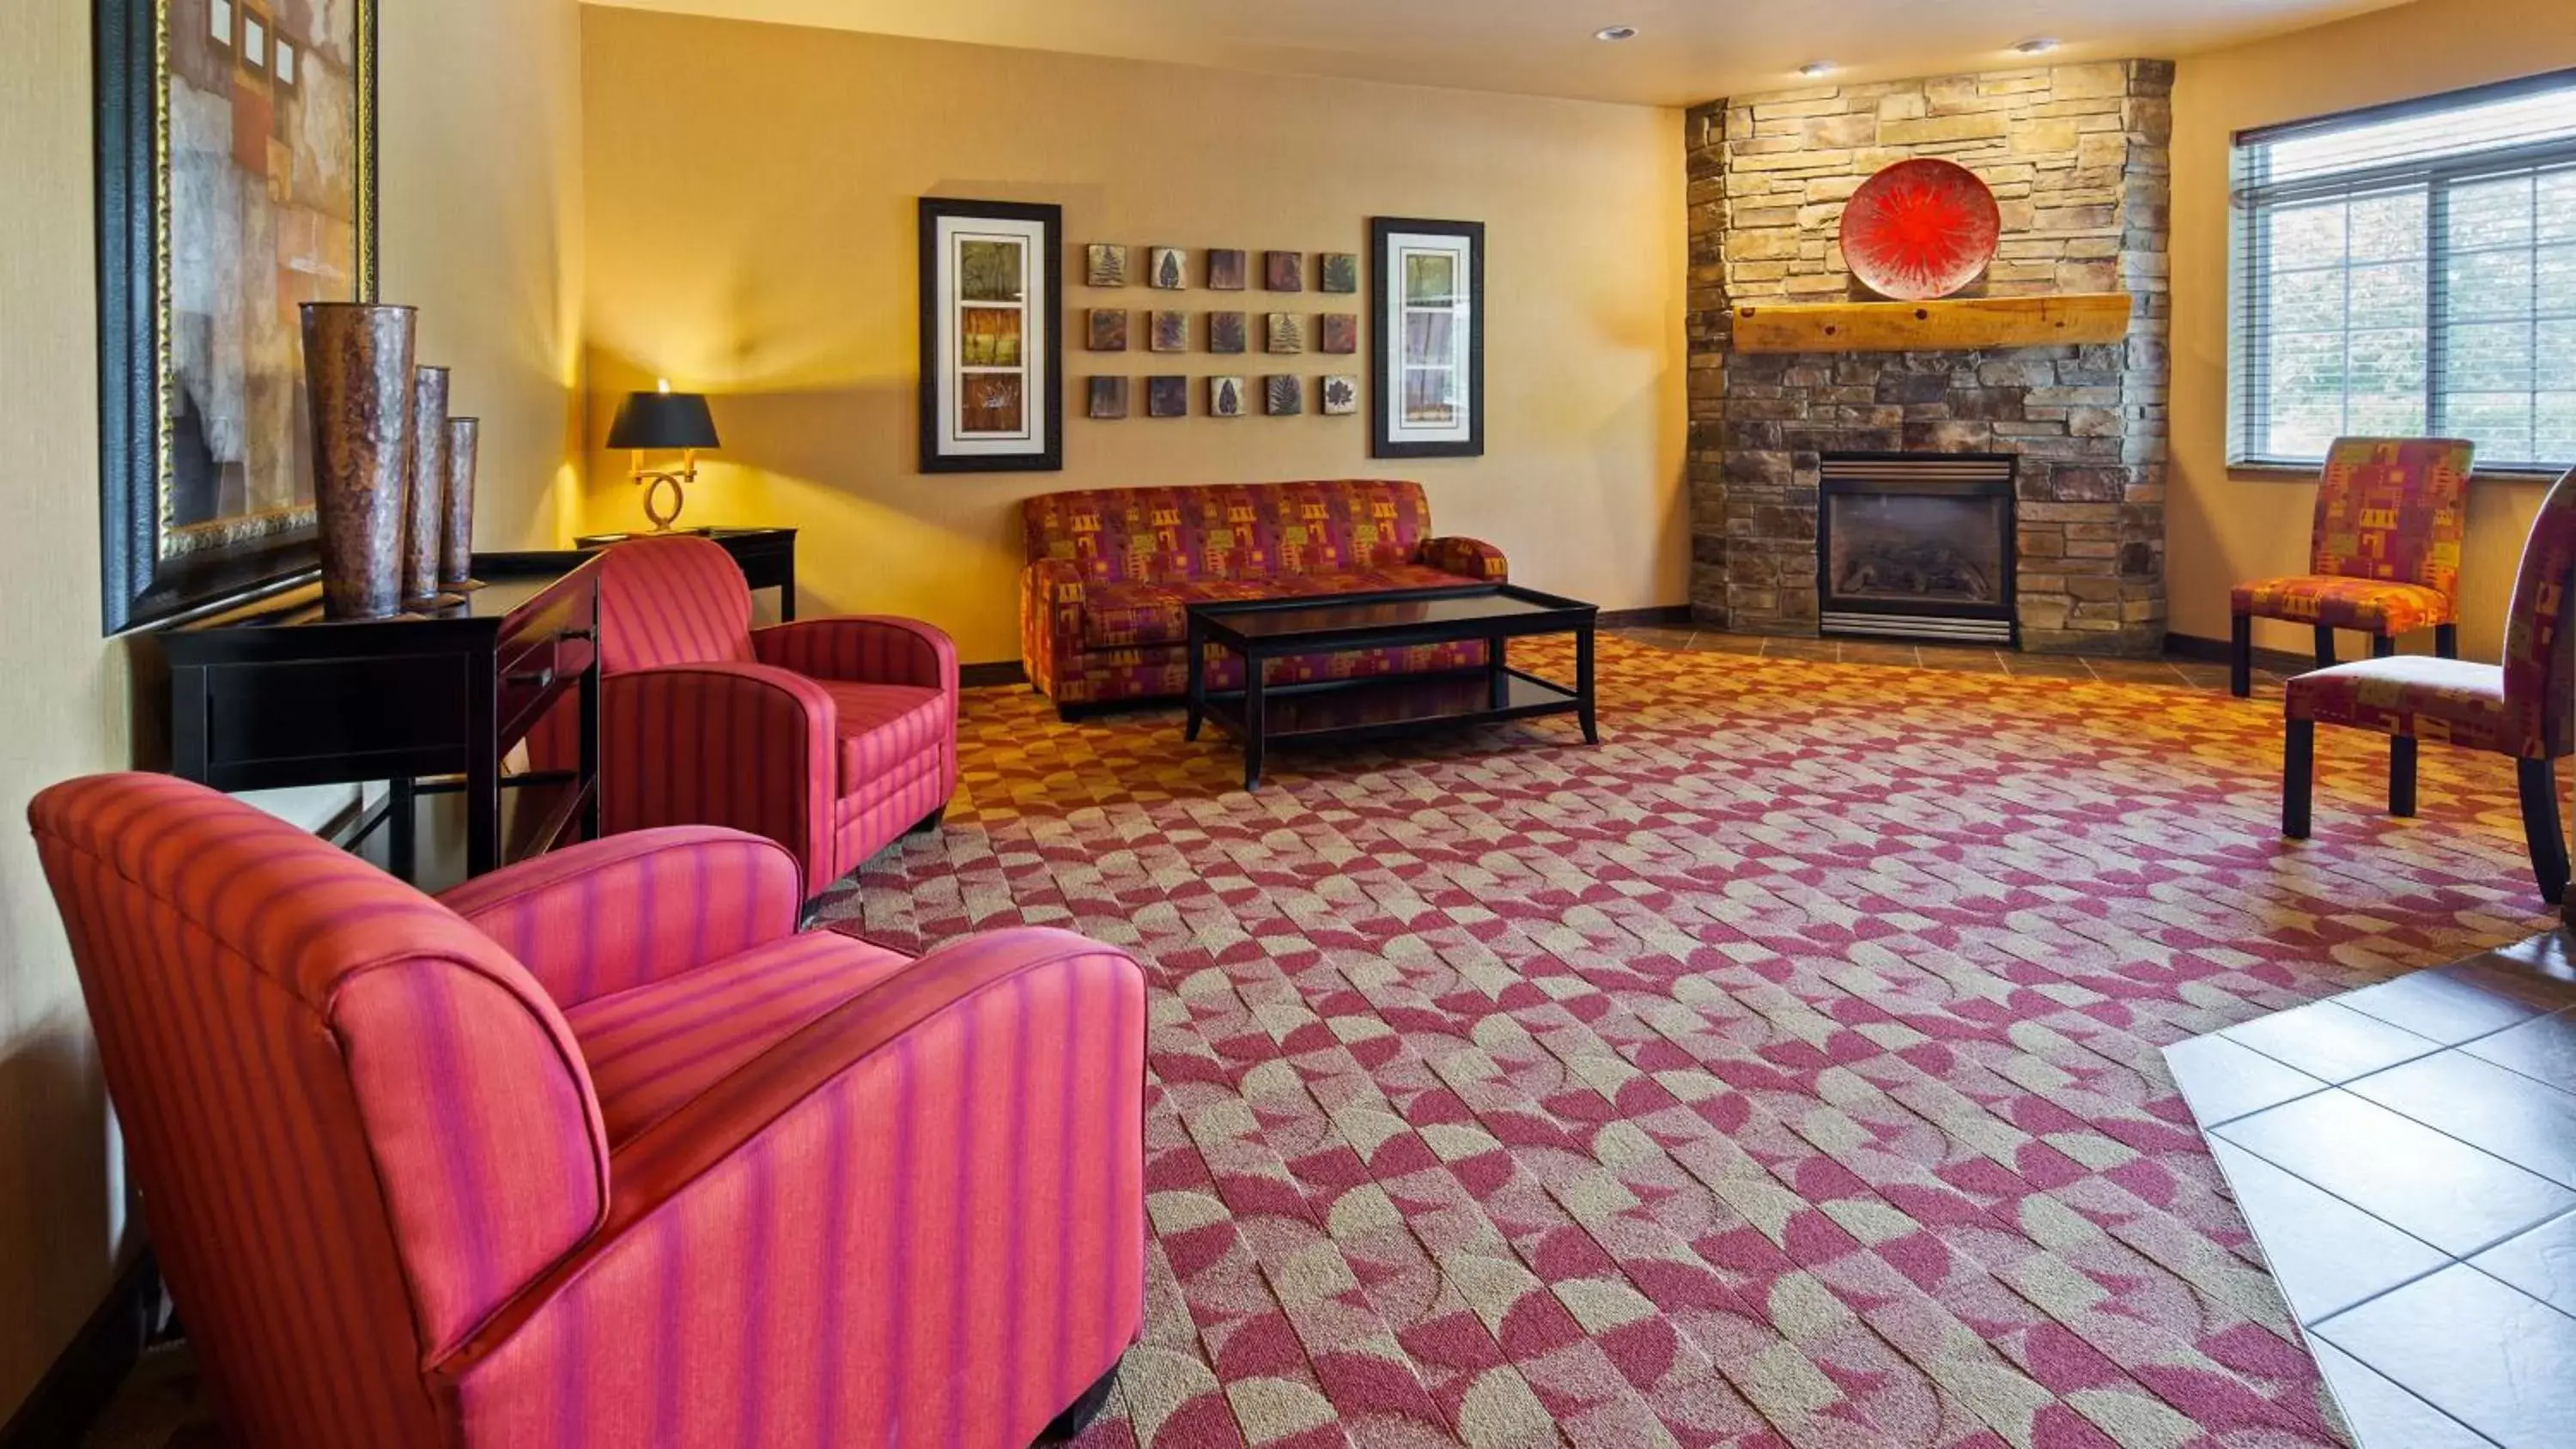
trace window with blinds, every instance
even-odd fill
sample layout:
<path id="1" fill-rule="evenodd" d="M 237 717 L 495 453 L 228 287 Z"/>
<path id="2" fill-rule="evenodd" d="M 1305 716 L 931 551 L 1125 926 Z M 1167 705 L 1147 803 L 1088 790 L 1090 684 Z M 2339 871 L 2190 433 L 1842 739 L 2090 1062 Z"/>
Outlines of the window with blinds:
<path id="1" fill-rule="evenodd" d="M 2241 135 L 2236 142 L 2233 192 L 2230 453 L 2236 463 L 2319 463 L 2333 438 L 2353 434 L 2456 436 L 2476 441 L 2480 469 L 2560 469 L 2576 464 L 2576 72 Z"/>

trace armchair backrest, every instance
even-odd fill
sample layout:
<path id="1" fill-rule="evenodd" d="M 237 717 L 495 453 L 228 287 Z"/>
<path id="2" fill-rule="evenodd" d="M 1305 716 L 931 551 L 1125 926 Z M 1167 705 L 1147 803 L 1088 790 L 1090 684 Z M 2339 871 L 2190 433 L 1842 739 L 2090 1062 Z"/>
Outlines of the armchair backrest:
<path id="1" fill-rule="evenodd" d="M 2461 557 L 2467 487 L 2475 446 L 2464 440 L 2409 438 L 2345 438 L 2333 443 L 2320 479 L 2312 538 L 2311 574 L 2409 583 L 2455 597 Z"/>
<path id="2" fill-rule="evenodd" d="M 2504 644 L 2504 685 L 2508 712 L 2516 720 L 2521 755 L 2553 759 L 2576 752 L 2576 704 L 2571 704 L 2571 691 L 2576 691 L 2576 470 L 2572 470 L 2549 488 L 2534 520 L 2517 573 Z"/>
<path id="3" fill-rule="evenodd" d="M 528 972 L 453 912 L 332 846 L 252 807 L 168 776 L 107 774 L 48 789 L 29 808 L 41 859 L 64 922 L 159 1258 L 208 1368 L 249 1443 L 435 1443 L 439 1421 L 421 1372 L 605 1220 L 608 1156 L 597 1098 L 566 1022 Z"/>
<path id="4" fill-rule="evenodd" d="M 1053 558 L 1075 563 L 1088 583 L 1149 582 L 1249 579 L 1337 570 L 1377 568 L 1413 562 L 1432 525 L 1422 485 L 1403 480 L 1348 480 L 1063 492 L 1036 496 L 1022 503 L 1028 561 Z"/>
<path id="5" fill-rule="evenodd" d="M 723 547 L 703 537 L 676 535 L 630 539 L 609 547 L 600 560 L 600 654 L 604 675 L 676 664 L 751 661 L 751 600 L 744 574 Z"/>

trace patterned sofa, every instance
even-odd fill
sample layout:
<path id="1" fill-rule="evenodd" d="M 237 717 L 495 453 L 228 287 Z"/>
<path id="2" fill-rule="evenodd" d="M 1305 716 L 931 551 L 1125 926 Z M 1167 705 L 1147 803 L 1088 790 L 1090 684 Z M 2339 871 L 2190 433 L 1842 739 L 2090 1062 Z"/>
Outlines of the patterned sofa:
<path id="1" fill-rule="evenodd" d="M 1186 609 L 1192 603 L 1448 587 L 1507 579 L 1506 558 L 1497 548 L 1476 539 L 1434 536 L 1422 487 L 1410 481 L 1358 480 L 1064 492 L 1033 497 L 1023 504 L 1027 558 L 1020 591 L 1023 659 L 1031 683 L 1067 713 L 1075 707 L 1178 697 L 1186 690 Z M 1274 663 L 1266 681 L 1275 684 L 1482 666 L 1486 646 L 1472 643 L 1285 658 Z M 1227 690 L 1241 684 L 1241 662 L 1228 655 L 1210 660 L 1209 687 Z"/>

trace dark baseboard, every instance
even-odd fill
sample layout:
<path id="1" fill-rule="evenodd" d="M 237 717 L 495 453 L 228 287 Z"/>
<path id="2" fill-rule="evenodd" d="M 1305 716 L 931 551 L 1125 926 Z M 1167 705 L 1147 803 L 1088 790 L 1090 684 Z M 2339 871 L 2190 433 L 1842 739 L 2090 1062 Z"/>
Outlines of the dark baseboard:
<path id="1" fill-rule="evenodd" d="M 960 665 L 960 688 L 978 688 L 1026 684 L 1028 680 L 1023 664 L 1017 660 L 1000 662 Z"/>
<path id="2" fill-rule="evenodd" d="M 156 1315 L 162 1288 L 154 1258 L 147 1250 L 119 1276 L 113 1288 L 23 1403 L 0 1430 L 0 1449 L 52 1449 L 79 1444 L 137 1363 Z"/>
<path id="3" fill-rule="evenodd" d="M 2170 632 L 2166 641 L 2168 655 L 2220 664 L 2231 662 L 2232 644 L 2228 641 Z M 2254 668 L 2285 676 L 2308 672 L 2316 666 L 2312 654 L 2257 647 L 2253 652 Z"/>

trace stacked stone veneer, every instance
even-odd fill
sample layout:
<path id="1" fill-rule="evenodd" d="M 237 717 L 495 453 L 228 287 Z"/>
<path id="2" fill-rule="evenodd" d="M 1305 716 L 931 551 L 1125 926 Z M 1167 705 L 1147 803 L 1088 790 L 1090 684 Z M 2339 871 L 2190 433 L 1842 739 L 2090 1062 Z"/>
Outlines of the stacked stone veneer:
<path id="1" fill-rule="evenodd" d="M 1693 609 L 1703 623 L 1753 633 L 1814 634 L 1817 629 L 1818 460 L 1823 452 L 1908 450 L 2018 455 L 2018 607 L 2025 650 L 2155 653 L 2166 628 L 2164 509 L 2167 461 L 2168 216 L 2171 62 L 2130 60 L 1880 84 L 1818 87 L 1700 106 L 1688 114 Z M 1849 276 L 1836 238 L 1845 202 L 1866 178 L 1893 161 L 1942 156 L 1975 170 L 1996 192 L 2004 231 L 1998 259 L 1968 297 L 2128 291 L 2136 307 L 2125 344 L 1960 351 L 1740 355 L 1731 346 L 1735 306 L 1868 298 Z"/>

